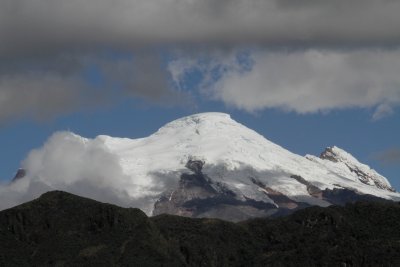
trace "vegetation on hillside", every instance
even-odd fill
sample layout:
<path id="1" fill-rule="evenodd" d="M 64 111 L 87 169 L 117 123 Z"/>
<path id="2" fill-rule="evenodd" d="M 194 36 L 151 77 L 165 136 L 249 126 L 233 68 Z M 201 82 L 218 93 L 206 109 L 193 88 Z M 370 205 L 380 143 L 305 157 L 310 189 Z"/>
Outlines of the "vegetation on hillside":
<path id="1" fill-rule="evenodd" d="M 391 202 L 360 202 L 343 206 L 332 206 L 327 208 L 313 207 L 301 210 L 289 216 L 273 219 L 258 219 L 237 223 L 228 222 L 215 219 L 193 219 L 169 215 L 161 215 L 149 218 L 139 209 L 127 209 L 108 204 L 101 203 L 60 191 L 45 193 L 38 199 L 5 211 L 0 212 L 0 266 L 400 266 L 400 204 Z"/>

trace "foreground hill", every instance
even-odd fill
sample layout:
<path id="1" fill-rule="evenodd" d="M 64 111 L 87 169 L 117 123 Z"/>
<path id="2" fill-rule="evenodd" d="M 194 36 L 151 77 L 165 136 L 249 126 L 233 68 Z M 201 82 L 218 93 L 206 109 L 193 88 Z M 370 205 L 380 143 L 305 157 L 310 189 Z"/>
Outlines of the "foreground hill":
<path id="1" fill-rule="evenodd" d="M 275 219 L 255 219 L 238 223 L 227 222 L 215 219 L 195 219 L 169 215 L 161 215 L 150 218 L 138 209 L 128 209 L 98 202 L 59 191 L 45 193 L 40 198 L 0 213 L 0 266 L 400 266 L 400 204 L 392 202 L 369 202 L 350 204 L 343 207 L 338 206 L 306 208 L 286 217 Z"/>
<path id="2" fill-rule="evenodd" d="M 387 179 L 366 165 L 361 163 L 350 154 L 335 146 L 327 148 L 318 156 L 300 156 L 289 151 L 234 120 L 228 114 L 218 113 L 202 113 L 178 119 L 165 125 L 148 137 L 138 139 L 118 138 L 107 136 L 99 136 L 94 139 L 88 139 L 69 132 L 56 133 L 42 148 L 32 151 L 22 165 L 13 182 L 7 186 L 0 186 L 0 210 L 34 199 L 44 192 L 55 190 L 62 190 L 120 206 L 141 208 L 148 216 L 165 213 L 196 218 L 217 218 L 233 221 L 240 221 L 252 218 L 291 213 L 296 210 L 316 205 L 324 207 L 334 204 L 342 205 L 350 201 L 379 198 L 400 201 L 400 194 L 394 190 Z"/>

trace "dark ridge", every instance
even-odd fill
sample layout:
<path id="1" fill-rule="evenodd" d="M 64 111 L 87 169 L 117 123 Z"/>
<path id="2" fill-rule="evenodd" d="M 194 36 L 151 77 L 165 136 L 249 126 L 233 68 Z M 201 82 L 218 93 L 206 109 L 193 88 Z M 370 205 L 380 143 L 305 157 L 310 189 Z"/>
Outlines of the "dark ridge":
<path id="1" fill-rule="evenodd" d="M 201 174 L 202 173 L 202 169 L 205 163 L 204 161 L 196 160 L 188 160 L 187 164 L 186 162 L 186 167 L 191 170 L 195 173 L 197 174 Z"/>
<path id="2" fill-rule="evenodd" d="M 244 197 L 239 197 L 220 183 L 214 183 L 207 175 L 202 172 L 204 161 L 189 160 L 185 166 L 193 172 L 181 174 L 180 180 L 178 186 L 173 190 L 166 192 L 156 201 L 153 211 L 153 215 L 159 215 L 164 213 L 195 218 L 218 218 L 235 222 L 242 221 L 248 219 L 262 217 L 273 217 L 286 216 L 298 210 L 311 206 L 310 204 L 294 200 L 274 189 L 270 187 L 253 177 L 249 177 L 250 181 L 259 187 L 260 191 L 267 195 L 274 203 L 270 203 L 252 200 Z M 378 197 L 371 195 L 359 194 L 355 189 L 339 188 L 322 190 L 298 175 L 289 176 L 301 184 L 306 186 L 308 194 L 313 197 L 324 201 L 328 204 L 341 205 L 358 201 L 387 201 Z"/>
<path id="3" fill-rule="evenodd" d="M 297 202 L 289 198 L 280 192 L 277 191 L 267 186 L 260 181 L 254 178 L 250 178 L 251 182 L 260 187 L 267 196 L 274 201 L 275 204 L 278 205 L 278 211 L 272 215 L 275 216 L 287 215 L 301 208 L 309 207 L 310 205 L 306 203 L 302 202 Z"/>
<path id="4" fill-rule="evenodd" d="M 358 169 L 358 167 L 353 167 L 351 166 L 345 162 L 343 162 L 350 171 L 356 174 L 360 182 L 361 182 L 368 185 L 370 185 L 371 180 L 375 185 L 375 186 L 381 189 L 387 190 L 391 192 L 396 192 L 395 188 L 392 187 L 385 184 L 380 181 L 375 179 L 366 173 L 361 170 Z M 320 154 L 320 158 L 322 159 L 331 161 L 336 163 L 339 161 L 337 157 L 337 154 L 333 151 L 333 147 L 328 147 Z"/>
<path id="5" fill-rule="evenodd" d="M 12 182 L 14 182 L 23 178 L 26 176 L 26 170 L 24 169 L 18 169 L 17 173 L 15 175 L 12 180 Z"/>
<path id="6" fill-rule="evenodd" d="M 333 148 L 331 147 L 327 147 L 320 155 L 319 157 L 322 159 L 328 160 L 336 163 L 338 162 L 338 160 L 335 156 L 337 155 L 333 152 Z"/>
<path id="7" fill-rule="evenodd" d="M 298 175 L 291 175 L 290 177 L 296 180 L 300 183 L 306 186 L 307 188 L 307 190 L 310 195 L 318 198 L 322 196 L 321 195 L 322 191 L 317 187 L 315 186 L 311 183 L 306 180 L 302 177 Z"/>
<path id="8" fill-rule="evenodd" d="M 206 217 L 213 218 L 218 218 L 235 222 L 241 221 L 249 218 L 253 218 L 265 216 L 269 216 L 276 213 L 278 214 L 282 213 L 275 205 L 246 198 L 238 200 L 236 194 L 228 189 L 222 183 L 214 183 L 207 175 L 202 172 L 204 161 L 189 160 L 185 166 L 193 172 L 181 174 L 179 183 L 177 188 L 161 196 L 154 206 L 153 215 L 159 215 L 164 213 L 195 218 L 202 218 Z M 296 207 L 300 206 L 296 204 Z"/>
<path id="9" fill-rule="evenodd" d="M 149 218 L 139 209 L 123 208 L 58 191 L 45 193 L 36 200 L 0 212 L 0 266 L 400 266 L 400 204 L 393 202 L 357 202 L 343 206 L 313 207 L 303 209 L 288 216 L 275 219 L 254 219 L 238 223 L 234 223 L 215 219 L 197 219 L 168 215 L 161 215 Z"/>
<path id="10" fill-rule="evenodd" d="M 169 250 L 169 245 L 160 234 L 158 229 L 140 209 L 127 209 L 58 191 L 44 193 L 40 198 L 13 208 L 0 212 L 0 266 L 134 266 L 158 266 L 162 263 L 173 266 L 180 266 L 183 262 L 179 253 Z"/>
<path id="11" fill-rule="evenodd" d="M 350 189 L 344 188 L 335 188 L 333 189 L 326 189 L 322 191 L 322 196 L 324 200 L 326 200 L 335 205 L 344 205 L 348 203 L 363 202 L 392 202 L 391 200 L 387 200 L 373 195 L 365 194 L 359 194 L 356 192 Z"/>
<path id="12" fill-rule="evenodd" d="M 198 198 L 186 201 L 182 206 L 189 208 L 195 208 L 197 213 L 201 214 L 214 207 L 220 205 L 243 206 L 248 206 L 256 208 L 261 210 L 276 209 L 276 207 L 272 204 L 261 201 L 257 201 L 252 199 L 247 199 L 244 201 L 238 200 L 232 196 L 226 195 L 216 195 L 218 196 L 202 199 Z"/>

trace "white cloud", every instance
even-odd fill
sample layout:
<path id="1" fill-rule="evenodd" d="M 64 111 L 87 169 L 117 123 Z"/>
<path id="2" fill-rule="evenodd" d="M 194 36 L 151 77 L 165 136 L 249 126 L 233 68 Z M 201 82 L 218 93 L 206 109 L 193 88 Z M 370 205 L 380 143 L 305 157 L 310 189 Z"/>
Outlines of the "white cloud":
<path id="1" fill-rule="evenodd" d="M 171 64 L 171 71 L 177 81 L 187 72 L 196 68 L 204 74 L 203 89 L 208 96 L 222 101 L 228 105 L 251 112 L 268 108 L 277 108 L 287 111 L 292 111 L 302 114 L 328 111 L 335 109 L 378 107 L 373 119 L 378 119 L 391 113 L 391 106 L 400 105 L 400 77 L 398 73 L 400 66 L 400 50 L 348 50 L 344 51 L 336 50 L 324 50 L 310 49 L 308 50 L 284 51 L 272 51 L 260 50 L 252 52 L 248 59 L 241 59 L 236 55 L 224 56 L 219 60 L 215 58 L 206 62 L 202 61 L 179 59 Z"/>
<path id="2" fill-rule="evenodd" d="M 154 201 L 160 196 L 160 185 L 171 182 L 164 177 L 158 179 L 156 174 L 153 178 L 141 180 L 125 175 L 119 162 L 119 157 L 108 150 L 101 137 L 94 139 L 86 139 L 69 132 L 60 132 L 54 134 L 41 148 L 31 151 L 22 164 L 23 168 L 27 170 L 27 176 L 9 185 L 0 185 L 0 210 L 14 206 L 33 199 L 50 190 L 61 190 L 91 198 L 96 200 L 115 204 L 126 207 L 137 207 L 149 213 L 152 211 Z"/>

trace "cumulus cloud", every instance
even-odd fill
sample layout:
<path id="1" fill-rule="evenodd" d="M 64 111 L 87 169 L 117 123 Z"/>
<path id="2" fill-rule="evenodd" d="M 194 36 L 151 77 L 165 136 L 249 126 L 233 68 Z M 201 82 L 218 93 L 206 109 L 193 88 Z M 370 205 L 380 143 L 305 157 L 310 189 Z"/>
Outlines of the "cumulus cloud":
<path id="1" fill-rule="evenodd" d="M 374 49 L 352 50 L 334 50 L 309 49 L 305 50 L 285 51 L 270 51 L 260 50 L 243 55 L 233 54 L 217 59 L 215 57 L 207 61 L 197 61 L 192 58 L 175 60 L 170 66 L 174 79 L 179 83 L 186 73 L 196 69 L 203 73 L 203 90 L 206 94 L 231 106 L 251 112 L 267 108 L 277 108 L 287 111 L 292 111 L 303 114 L 336 109 L 377 107 L 373 119 L 379 119 L 392 112 L 391 106 L 400 105 L 400 78 L 398 74 L 400 67 L 400 50 L 380 50 Z"/>
<path id="2" fill-rule="evenodd" d="M 0 185 L 0 210 L 14 206 L 33 199 L 50 190 L 62 190 L 101 201 L 115 204 L 126 207 L 138 207 L 150 214 L 153 208 L 153 204 L 164 189 L 163 185 L 176 186 L 177 176 L 168 177 L 155 175 L 146 179 L 136 179 L 125 174 L 120 164 L 118 156 L 110 152 L 104 144 L 104 139 L 100 137 L 93 139 L 86 139 L 69 132 L 57 132 L 41 148 L 31 151 L 22 164 L 23 168 L 27 170 L 27 176 L 8 185 Z"/>

